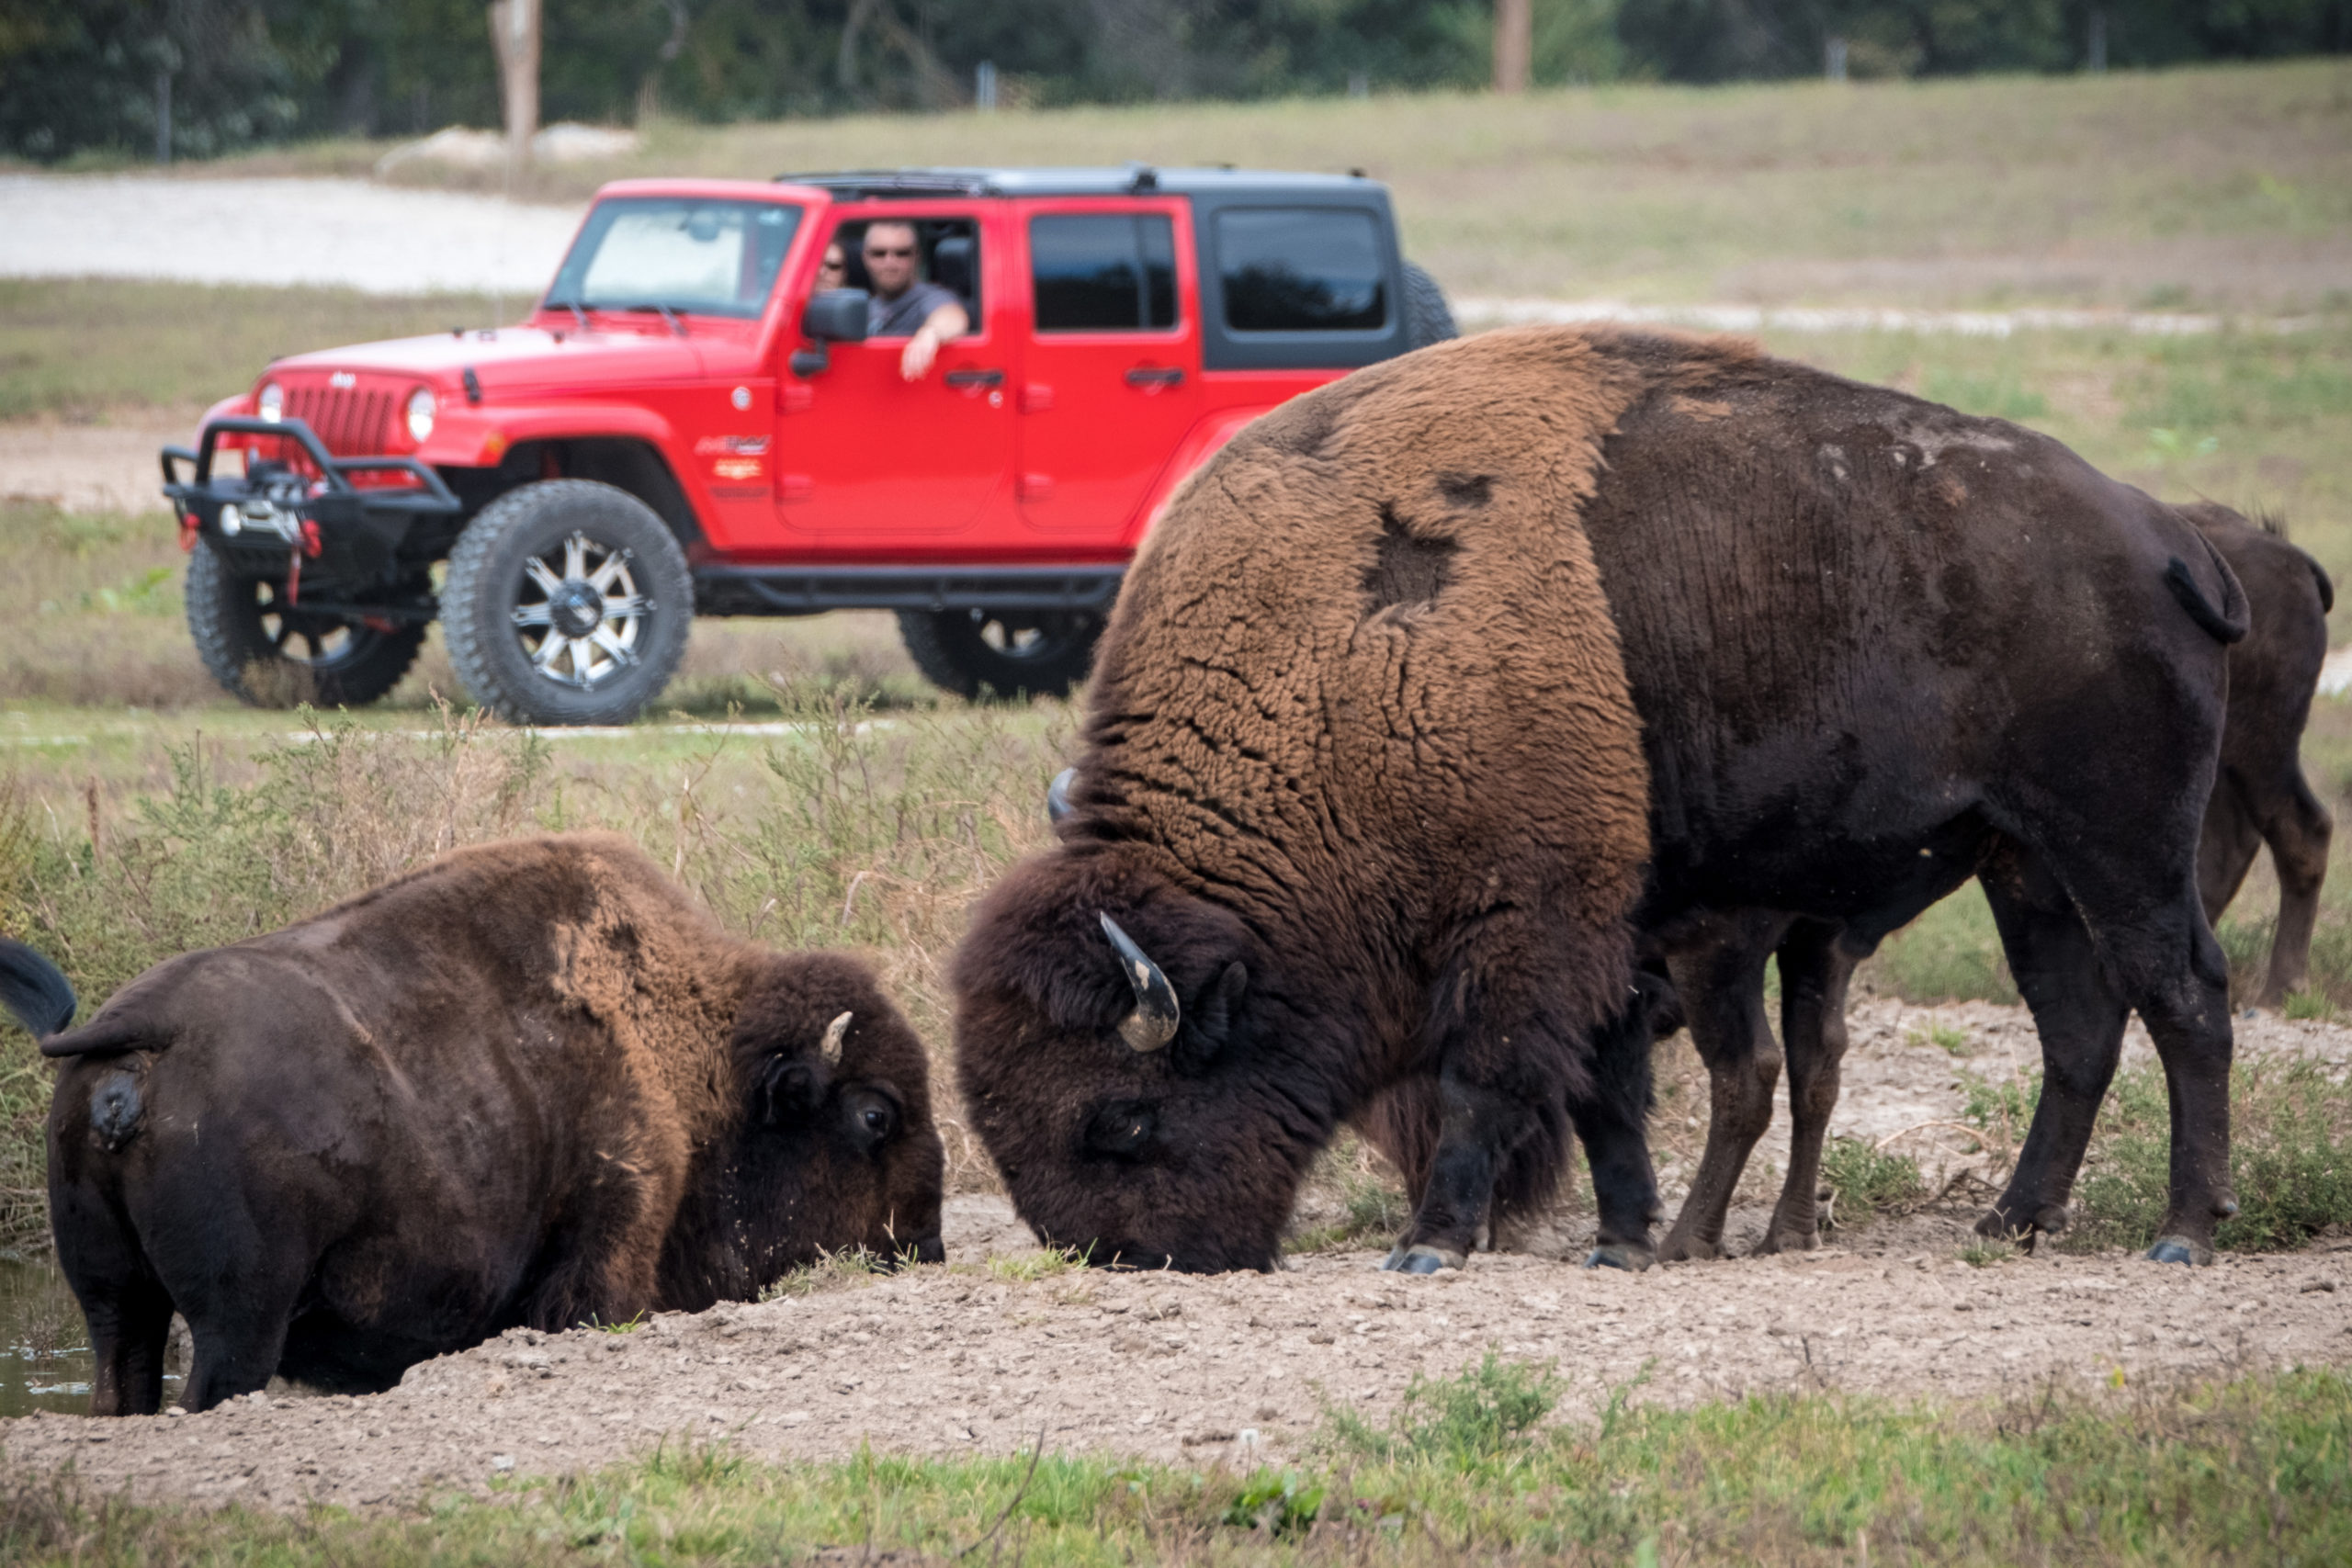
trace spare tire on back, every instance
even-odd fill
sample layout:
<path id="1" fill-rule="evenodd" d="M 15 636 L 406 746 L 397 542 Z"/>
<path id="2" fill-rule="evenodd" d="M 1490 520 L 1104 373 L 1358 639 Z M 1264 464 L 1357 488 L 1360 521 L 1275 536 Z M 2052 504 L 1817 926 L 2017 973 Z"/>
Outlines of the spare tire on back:
<path id="1" fill-rule="evenodd" d="M 1404 265 L 1404 310 L 1408 348 L 1417 349 L 1458 337 L 1459 332 L 1442 288 L 1427 271 L 1410 263 Z"/>

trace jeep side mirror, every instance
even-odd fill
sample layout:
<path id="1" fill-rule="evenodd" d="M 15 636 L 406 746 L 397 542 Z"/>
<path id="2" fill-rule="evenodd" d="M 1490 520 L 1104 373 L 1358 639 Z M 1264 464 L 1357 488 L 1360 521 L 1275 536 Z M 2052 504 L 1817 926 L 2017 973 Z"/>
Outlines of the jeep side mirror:
<path id="1" fill-rule="evenodd" d="M 813 295 L 803 310 L 802 330 L 806 336 L 820 341 L 863 342 L 867 335 L 869 293 L 860 288 L 823 290 Z"/>
<path id="2" fill-rule="evenodd" d="M 802 333 L 814 341 L 814 346 L 796 350 L 790 357 L 789 367 L 794 375 L 806 378 L 823 372 L 830 365 L 830 344 L 833 342 L 863 342 L 867 335 L 868 295 L 865 289 L 843 288 L 820 291 L 812 296 L 805 306 L 801 322 Z"/>

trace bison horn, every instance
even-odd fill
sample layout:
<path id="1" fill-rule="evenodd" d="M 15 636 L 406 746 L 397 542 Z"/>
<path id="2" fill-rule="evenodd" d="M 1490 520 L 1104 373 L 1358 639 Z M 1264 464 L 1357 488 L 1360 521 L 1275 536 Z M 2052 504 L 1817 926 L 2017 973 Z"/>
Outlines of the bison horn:
<path id="1" fill-rule="evenodd" d="M 820 1058 L 828 1067 L 838 1067 L 841 1062 L 845 1037 L 854 1017 L 853 1011 L 844 1011 L 832 1020 L 826 1032 L 820 1046 Z"/>
<path id="2" fill-rule="evenodd" d="M 1049 821 L 1057 823 L 1069 815 L 1073 808 L 1069 792 L 1076 778 L 1076 769 L 1072 767 L 1062 770 L 1052 781 L 1046 794 L 1046 807 Z"/>
<path id="3" fill-rule="evenodd" d="M 1138 1053 L 1151 1053 L 1166 1047 L 1175 1037 L 1182 1015 L 1177 997 L 1163 973 L 1106 912 L 1099 917 L 1102 927 L 1119 955 L 1136 996 L 1136 1008 L 1121 1021 L 1118 1032 L 1122 1040 Z"/>

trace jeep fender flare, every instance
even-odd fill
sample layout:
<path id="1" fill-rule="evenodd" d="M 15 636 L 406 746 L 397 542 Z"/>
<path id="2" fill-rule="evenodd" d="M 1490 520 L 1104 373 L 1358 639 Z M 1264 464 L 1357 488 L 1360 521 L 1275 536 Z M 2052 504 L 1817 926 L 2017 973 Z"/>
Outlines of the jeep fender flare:
<path id="1" fill-rule="evenodd" d="M 661 497 L 639 496 L 662 514 L 688 547 L 706 537 L 713 506 L 703 479 L 684 451 L 674 428 L 664 419 L 636 403 L 568 402 L 548 405 L 501 404 L 494 409 L 446 408 L 432 435 L 415 456 L 431 466 L 494 470 L 514 448 L 535 442 L 601 442 L 639 445 L 661 465 L 689 515 L 682 519 L 669 515 Z"/>

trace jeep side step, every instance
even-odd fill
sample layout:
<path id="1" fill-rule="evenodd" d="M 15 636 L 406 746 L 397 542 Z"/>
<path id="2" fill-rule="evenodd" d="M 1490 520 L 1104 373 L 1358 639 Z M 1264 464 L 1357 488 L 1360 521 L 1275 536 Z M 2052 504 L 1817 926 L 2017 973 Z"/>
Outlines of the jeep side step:
<path id="1" fill-rule="evenodd" d="M 929 611 L 968 609 L 1105 613 L 1115 598 L 1125 569 L 1115 565 L 1055 567 L 913 566 L 702 567 L 695 572 L 696 612 L 707 615 L 811 615 L 854 608 Z"/>

